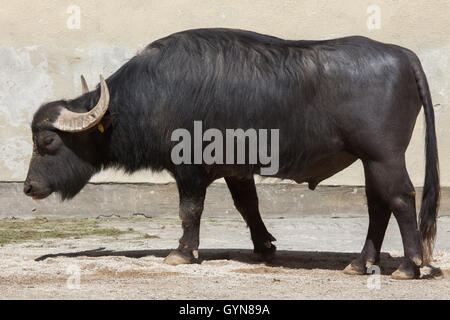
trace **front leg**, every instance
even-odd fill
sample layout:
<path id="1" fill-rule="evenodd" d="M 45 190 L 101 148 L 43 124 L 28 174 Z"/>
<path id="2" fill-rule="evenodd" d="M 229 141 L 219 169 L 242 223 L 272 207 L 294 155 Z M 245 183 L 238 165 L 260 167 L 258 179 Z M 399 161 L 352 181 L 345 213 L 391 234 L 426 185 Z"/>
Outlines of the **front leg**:
<path id="1" fill-rule="evenodd" d="M 200 227 L 200 221 L 203 208 L 206 191 L 207 183 L 197 176 L 190 176 L 184 174 L 182 178 L 176 178 L 180 198 L 179 211 L 179 215 L 182 222 L 183 234 L 179 241 L 179 245 L 177 249 L 172 251 L 164 260 L 165 263 L 171 265 L 188 264 L 196 262 L 198 258 L 199 235 Z"/>
<path id="2" fill-rule="evenodd" d="M 275 257 L 276 247 L 271 242 L 276 240 L 267 230 L 261 217 L 258 205 L 258 200 L 255 183 L 253 177 L 249 179 L 240 179 L 232 177 L 226 177 L 225 179 L 232 196 L 236 208 L 240 213 L 246 222 L 250 230 L 252 241 L 254 245 L 254 249 L 253 260 L 270 262 Z"/>

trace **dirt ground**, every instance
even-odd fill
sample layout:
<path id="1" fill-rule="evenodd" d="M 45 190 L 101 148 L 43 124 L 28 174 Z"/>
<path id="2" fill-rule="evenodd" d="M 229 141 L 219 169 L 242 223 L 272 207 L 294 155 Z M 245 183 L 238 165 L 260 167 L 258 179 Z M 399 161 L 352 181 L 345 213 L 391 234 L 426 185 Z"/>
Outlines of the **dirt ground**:
<path id="1" fill-rule="evenodd" d="M 114 228 L 124 232 L 59 238 L 46 237 L 6 243 L 0 249 L 0 298 L 5 299 L 450 299 L 450 217 L 440 217 L 434 268 L 422 268 L 422 279 L 404 281 L 391 279 L 390 275 L 400 263 L 402 248 L 398 228 L 394 220 L 389 227 L 383 249 L 381 275 L 351 276 L 343 274 L 341 270 L 355 257 L 363 245 L 368 221 L 366 217 L 351 217 L 308 216 L 295 219 L 265 219 L 268 229 L 277 239 L 278 254 L 272 264 L 255 263 L 250 259 L 252 249 L 249 232 L 241 219 L 203 219 L 201 231 L 200 264 L 172 266 L 163 264 L 163 259 L 176 244 L 182 231 L 178 219 L 134 218 L 97 219 L 102 229 Z"/>

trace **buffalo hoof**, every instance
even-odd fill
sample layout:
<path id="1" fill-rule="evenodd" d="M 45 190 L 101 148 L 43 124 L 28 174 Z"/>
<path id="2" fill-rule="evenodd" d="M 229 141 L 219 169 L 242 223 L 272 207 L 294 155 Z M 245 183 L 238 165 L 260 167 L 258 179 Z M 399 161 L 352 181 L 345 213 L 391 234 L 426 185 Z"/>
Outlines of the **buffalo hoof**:
<path id="1" fill-rule="evenodd" d="M 195 262 L 194 256 L 193 255 L 191 256 L 178 250 L 174 250 L 165 258 L 163 262 L 166 264 L 174 266 L 184 264 L 191 264 Z"/>
<path id="2" fill-rule="evenodd" d="M 271 262 L 273 259 L 275 255 L 276 251 L 276 246 L 268 242 L 264 248 L 262 250 L 254 251 L 252 255 L 252 260 L 259 262 Z"/>
<path id="3" fill-rule="evenodd" d="M 405 280 L 418 279 L 420 276 L 420 272 L 419 274 L 413 273 L 408 273 L 399 269 L 397 269 L 397 270 L 393 272 L 391 276 L 393 279 L 400 280 Z"/>
<path id="4" fill-rule="evenodd" d="M 414 268 L 409 269 L 411 270 L 403 270 L 401 267 L 392 273 L 391 276 L 393 279 L 400 280 L 404 280 L 419 279 L 420 277 L 420 268 L 416 266 L 414 266 Z"/>
<path id="5" fill-rule="evenodd" d="M 364 268 L 364 270 L 360 268 L 355 266 L 351 263 L 343 270 L 344 274 L 351 275 L 364 275 L 366 274 L 366 270 Z"/>

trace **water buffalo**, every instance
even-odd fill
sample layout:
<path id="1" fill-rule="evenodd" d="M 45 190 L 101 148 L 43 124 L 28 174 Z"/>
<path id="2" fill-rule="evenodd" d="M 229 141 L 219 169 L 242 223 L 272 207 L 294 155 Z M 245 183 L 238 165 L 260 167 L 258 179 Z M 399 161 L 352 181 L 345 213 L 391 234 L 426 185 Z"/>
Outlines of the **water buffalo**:
<path id="1" fill-rule="evenodd" d="M 92 91 L 87 90 L 77 99 L 55 101 L 42 105 L 35 114 L 31 126 L 34 145 L 33 153 L 24 187 L 25 194 L 36 199 L 44 198 L 53 192 L 59 193 L 63 199 L 70 199 L 78 193 L 94 174 L 105 168 L 120 168 L 130 173 L 140 169 L 166 170 L 173 175 L 179 190 L 179 210 L 183 231 L 178 247 L 164 260 L 170 264 L 190 263 L 198 259 L 199 227 L 207 186 L 216 179 L 224 177 L 237 209 L 249 226 L 256 258 L 270 260 L 277 249 L 272 243 L 275 239 L 267 230 L 260 216 L 253 174 L 261 174 L 262 163 L 173 163 L 170 153 L 177 142 L 171 140 L 174 130 L 182 128 L 192 133 L 195 121 L 201 121 L 204 129 L 216 129 L 223 133 L 227 128 L 258 129 L 279 129 L 279 170 L 272 176 L 308 183 L 311 188 L 360 159 L 364 167 L 369 218 L 367 238 L 361 254 L 344 271 L 353 274 L 364 274 L 369 266 L 379 263 L 381 246 L 392 211 L 398 223 L 403 241 L 405 258 L 392 277 L 402 279 L 418 278 L 420 267 L 430 262 L 434 243 L 439 192 L 438 158 L 433 107 L 426 77 L 417 56 L 412 51 L 395 45 L 382 43 L 362 37 L 351 37 L 322 41 L 290 41 L 246 31 L 226 29 L 198 29 L 177 33 L 153 42 Z M 426 123 L 426 169 L 419 227 L 416 219 L 415 192 L 405 166 L 405 154 L 422 104 Z"/>

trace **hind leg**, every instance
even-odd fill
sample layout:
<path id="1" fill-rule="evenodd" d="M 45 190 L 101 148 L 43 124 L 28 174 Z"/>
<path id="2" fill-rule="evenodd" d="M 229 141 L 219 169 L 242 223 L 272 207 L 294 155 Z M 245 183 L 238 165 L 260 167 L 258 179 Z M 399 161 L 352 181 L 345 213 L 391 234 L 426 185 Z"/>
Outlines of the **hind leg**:
<path id="1" fill-rule="evenodd" d="M 379 265 L 381 247 L 391 214 L 388 204 L 382 199 L 376 189 L 368 171 L 365 165 L 366 191 L 369 219 L 369 225 L 365 243 L 360 255 L 347 266 L 343 271 L 347 274 L 366 274 L 367 268 L 373 265 Z"/>
<path id="2" fill-rule="evenodd" d="M 404 259 L 401 265 L 392 275 L 393 278 L 400 279 L 411 279 L 420 277 L 420 267 L 422 263 L 422 251 L 421 242 L 417 225 L 417 221 L 415 203 L 415 192 L 406 169 L 404 155 L 400 157 L 392 158 L 378 162 L 370 161 L 365 164 L 367 174 L 372 182 L 373 189 L 386 204 L 393 213 L 397 221 L 401 233 L 404 250 Z"/>
<path id="3" fill-rule="evenodd" d="M 258 206 L 258 201 L 254 179 L 240 179 L 232 177 L 226 177 L 225 179 L 232 196 L 236 208 L 240 213 L 246 222 L 250 230 L 252 241 L 254 245 L 254 258 L 257 260 L 266 261 L 270 261 L 274 256 L 276 248 L 271 242 L 276 240 L 267 230 L 261 217 Z"/>

